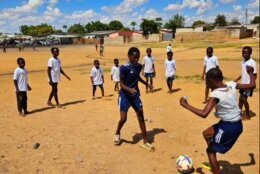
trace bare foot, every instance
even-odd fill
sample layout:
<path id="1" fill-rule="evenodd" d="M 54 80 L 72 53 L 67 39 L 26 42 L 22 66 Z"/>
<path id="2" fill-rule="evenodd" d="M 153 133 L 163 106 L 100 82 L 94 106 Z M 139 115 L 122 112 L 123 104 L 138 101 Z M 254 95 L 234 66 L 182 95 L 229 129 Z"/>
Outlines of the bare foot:
<path id="1" fill-rule="evenodd" d="M 62 105 L 61 104 L 57 104 L 56 107 L 58 108 L 62 108 Z"/>
<path id="2" fill-rule="evenodd" d="M 93 95 L 92 100 L 95 100 L 95 97 Z"/>
<path id="3" fill-rule="evenodd" d="M 50 102 L 47 102 L 48 107 L 49 106 L 54 107 L 56 106 Z"/>

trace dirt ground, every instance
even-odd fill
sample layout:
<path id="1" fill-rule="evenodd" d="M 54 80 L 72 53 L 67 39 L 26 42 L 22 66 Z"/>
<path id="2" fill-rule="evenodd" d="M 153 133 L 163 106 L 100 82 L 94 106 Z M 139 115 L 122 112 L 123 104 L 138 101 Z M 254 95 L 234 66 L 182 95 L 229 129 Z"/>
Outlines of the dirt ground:
<path id="1" fill-rule="evenodd" d="M 47 80 L 47 62 L 51 55 L 50 48 L 40 48 L 34 53 L 31 48 L 25 48 L 25 52 L 18 52 L 18 49 L 8 49 L 7 54 L 0 52 L 1 67 L 0 72 L 0 96 L 1 100 L 0 109 L 0 173 L 24 173 L 64 173 L 72 174 L 76 173 L 99 174 L 149 174 L 153 173 L 168 174 L 178 173 L 175 162 L 179 155 L 186 154 L 192 158 L 194 165 L 195 173 L 205 174 L 210 173 L 201 167 L 200 163 L 207 160 L 205 143 L 202 136 L 202 131 L 218 121 L 212 112 L 205 120 L 186 110 L 179 105 L 179 99 L 183 96 L 189 96 L 189 103 L 203 109 L 203 102 L 205 83 L 200 80 L 203 67 L 203 59 L 206 47 L 211 45 L 215 46 L 214 53 L 219 58 L 220 66 L 227 80 L 231 80 L 236 78 L 240 75 L 241 47 L 245 45 L 253 45 L 253 56 L 257 62 L 259 75 L 259 55 L 258 40 L 247 39 L 239 41 L 231 41 L 223 43 L 173 43 L 174 54 L 177 64 L 177 78 L 174 82 L 174 88 L 180 91 L 168 95 L 164 72 L 164 61 L 166 57 L 166 43 L 113 46 L 105 45 L 104 57 L 100 57 L 94 46 L 60 46 L 60 53 L 63 69 L 73 79 L 69 81 L 63 77 L 59 87 L 59 99 L 63 105 L 63 109 L 47 107 L 46 103 L 50 90 Z M 118 94 L 113 91 L 113 83 L 110 79 L 110 72 L 114 58 L 119 58 L 121 65 L 127 62 L 127 52 L 130 46 L 137 46 L 141 51 L 141 62 L 147 47 L 151 45 L 156 61 L 157 76 L 154 81 L 155 92 L 151 94 L 145 94 L 145 87 L 139 83 L 144 110 L 149 139 L 157 150 L 150 152 L 140 147 L 142 141 L 138 124 L 134 111 L 130 109 L 127 122 L 123 128 L 121 134 L 123 142 L 120 146 L 114 146 L 113 138 L 119 117 L 117 102 Z M 225 155 L 217 155 L 224 174 L 255 174 L 259 172 L 259 79 L 253 97 L 249 99 L 252 116 L 251 120 L 243 122 L 244 130 L 234 147 Z M 12 77 L 13 71 L 17 67 L 16 60 L 20 56 L 26 59 L 26 67 L 29 72 L 29 83 L 33 89 L 28 94 L 28 109 L 33 113 L 24 118 L 18 116 L 15 93 Z M 105 97 L 91 100 L 91 86 L 89 74 L 94 59 L 99 59 L 105 71 Z M 34 143 L 40 143 L 39 149 L 33 149 Z M 96 96 L 101 96 L 99 88 Z"/>

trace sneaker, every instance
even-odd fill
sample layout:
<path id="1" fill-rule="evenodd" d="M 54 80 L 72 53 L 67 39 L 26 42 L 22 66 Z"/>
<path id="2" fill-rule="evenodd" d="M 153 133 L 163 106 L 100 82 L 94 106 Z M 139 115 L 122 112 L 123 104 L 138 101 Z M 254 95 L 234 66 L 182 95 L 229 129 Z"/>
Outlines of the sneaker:
<path id="1" fill-rule="evenodd" d="M 156 149 L 149 143 L 144 143 L 146 144 L 141 144 L 141 148 L 142 147 L 149 151 L 154 151 Z"/>
<path id="2" fill-rule="evenodd" d="M 114 143 L 115 145 L 119 145 L 121 142 L 120 135 L 114 135 Z"/>

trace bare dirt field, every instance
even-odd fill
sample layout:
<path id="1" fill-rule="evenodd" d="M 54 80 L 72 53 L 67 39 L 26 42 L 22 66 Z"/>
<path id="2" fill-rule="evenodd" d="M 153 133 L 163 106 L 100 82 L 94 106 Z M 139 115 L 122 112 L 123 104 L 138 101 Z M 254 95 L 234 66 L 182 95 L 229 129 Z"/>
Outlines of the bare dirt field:
<path id="1" fill-rule="evenodd" d="M 195 173 L 206 174 L 210 172 L 201 168 L 200 163 L 207 161 L 206 146 L 202 136 L 202 131 L 218 121 L 212 113 L 205 119 L 199 117 L 181 107 L 178 100 L 183 96 L 189 96 L 189 103 L 199 108 L 203 108 L 205 82 L 200 80 L 203 68 L 203 59 L 206 47 L 214 46 L 214 55 L 218 56 L 220 65 L 226 80 L 235 80 L 240 74 L 242 56 L 241 51 L 243 46 L 250 44 L 253 48 L 253 57 L 257 62 L 259 76 L 259 41 L 251 39 L 244 40 L 233 40 L 221 43 L 207 42 L 172 43 L 177 64 L 177 77 L 174 83 L 174 88 L 179 88 L 178 92 L 168 95 L 164 72 L 164 61 L 166 57 L 166 46 L 169 42 L 125 45 L 118 46 L 114 45 L 105 45 L 104 57 L 100 57 L 96 51 L 94 45 L 66 46 L 60 46 L 60 57 L 64 71 L 73 79 L 69 81 L 63 77 L 59 87 L 59 100 L 64 105 L 62 109 L 47 107 L 46 103 L 50 90 L 47 80 L 47 61 L 51 57 L 50 48 L 40 48 L 34 53 L 31 48 L 25 48 L 25 52 L 20 52 L 16 49 L 8 49 L 7 54 L 0 52 L 1 67 L 0 72 L 0 96 L 1 100 L 0 109 L 0 173 L 23 174 L 39 173 L 43 174 L 47 173 L 51 174 L 64 173 L 72 174 L 76 173 L 89 174 L 174 174 L 178 173 L 175 162 L 179 155 L 186 154 L 193 158 Z M 145 94 L 145 87 L 139 83 L 149 139 L 155 148 L 155 152 L 150 152 L 140 147 L 142 141 L 139 126 L 134 111 L 130 109 L 127 122 L 121 132 L 123 143 L 119 146 L 113 145 L 113 138 L 119 117 L 119 112 L 117 104 L 118 94 L 113 91 L 113 83 L 110 79 L 110 72 L 114 58 L 119 58 L 121 64 L 127 63 L 127 51 L 132 46 L 137 46 L 141 51 L 141 63 L 147 47 L 151 47 L 156 60 L 155 66 L 158 73 L 154 81 L 156 91 L 151 94 Z M 224 174 L 254 174 L 259 173 L 259 80 L 257 80 L 257 87 L 253 96 L 249 100 L 252 113 L 251 120 L 243 122 L 244 130 L 234 147 L 225 155 L 217 155 Z M 28 110 L 33 112 L 26 117 L 19 117 L 17 113 L 15 91 L 12 76 L 14 70 L 17 66 L 16 59 L 21 56 L 26 59 L 26 67 L 29 72 L 29 83 L 33 89 L 28 94 Z M 91 100 L 91 86 L 89 74 L 95 59 L 99 59 L 102 67 L 105 71 L 105 97 Z M 41 144 L 37 149 L 33 149 L 33 145 L 37 142 Z M 96 96 L 101 96 L 99 88 Z"/>

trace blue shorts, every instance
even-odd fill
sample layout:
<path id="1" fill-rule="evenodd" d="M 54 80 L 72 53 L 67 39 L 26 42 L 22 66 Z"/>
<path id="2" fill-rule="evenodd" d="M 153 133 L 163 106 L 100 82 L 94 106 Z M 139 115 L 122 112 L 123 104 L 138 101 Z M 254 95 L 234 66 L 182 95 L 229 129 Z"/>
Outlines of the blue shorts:
<path id="1" fill-rule="evenodd" d="M 213 126 L 213 127 L 215 131 L 214 137 L 212 138 L 210 146 L 213 151 L 216 152 L 224 154 L 225 153 L 230 150 L 237 140 L 240 135 L 243 131 L 243 127 L 242 122 L 240 119 L 239 121 L 233 122 L 221 121 Z"/>
<path id="2" fill-rule="evenodd" d="M 143 109 L 142 103 L 139 97 L 134 98 L 126 97 L 124 93 L 121 93 L 119 94 L 118 103 L 120 111 L 121 112 L 128 112 L 128 111 L 130 107 L 131 105 L 135 111 L 139 111 Z"/>
<path id="3" fill-rule="evenodd" d="M 170 77 L 168 77 L 166 78 L 167 82 L 173 83 L 171 82 L 173 82 L 175 78 L 174 75 Z"/>
<path id="4" fill-rule="evenodd" d="M 144 77 L 149 78 L 151 78 L 155 76 L 155 74 L 153 73 L 146 73 L 145 72 Z"/>

